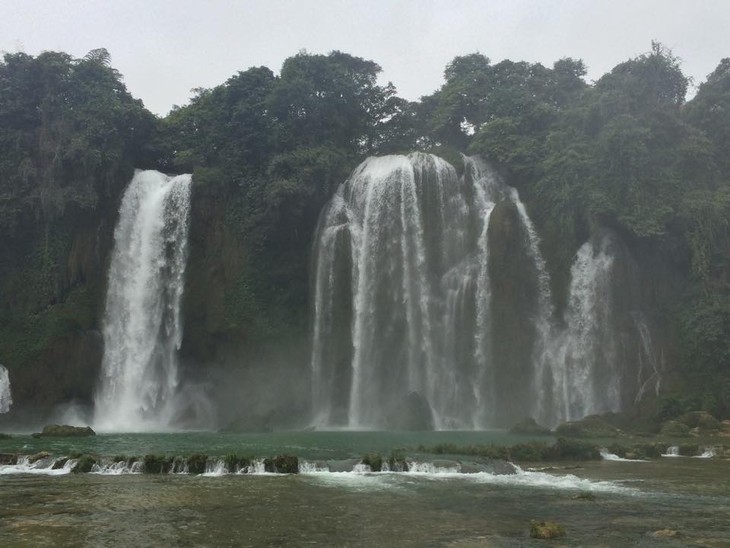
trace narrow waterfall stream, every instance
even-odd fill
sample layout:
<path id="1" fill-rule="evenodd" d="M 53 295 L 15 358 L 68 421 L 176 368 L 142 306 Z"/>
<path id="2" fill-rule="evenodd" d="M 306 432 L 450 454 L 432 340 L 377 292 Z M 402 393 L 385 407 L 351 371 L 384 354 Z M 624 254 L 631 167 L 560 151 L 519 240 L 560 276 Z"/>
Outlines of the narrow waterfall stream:
<path id="1" fill-rule="evenodd" d="M 109 273 L 103 330 L 104 348 L 101 377 L 95 399 L 95 428 L 107 431 L 136 431 L 165 429 L 175 413 L 174 397 L 178 383 L 177 353 L 182 339 L 181 302 L 184 286 L 189 218 L 191 182 L 191 175 L 170 177 L 155 171 L 137 171 L 123 197 L 114 238 L 114 246 Z"/>
<path id="2" fill-rule="evenodd" d="M 3 365 L 0 365 L 0 413 L 7 413 L 12 405 L 13 401 L 12 400 L 11 389 L 8 371 Z"/>

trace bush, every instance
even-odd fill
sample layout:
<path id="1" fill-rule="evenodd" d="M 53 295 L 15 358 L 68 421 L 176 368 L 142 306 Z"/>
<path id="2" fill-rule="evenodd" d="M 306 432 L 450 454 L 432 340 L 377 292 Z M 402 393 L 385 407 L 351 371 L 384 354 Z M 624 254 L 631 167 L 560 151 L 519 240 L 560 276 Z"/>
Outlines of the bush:
<path id="1" fill-rule="evenodd" d="M 201 454 L 192 454 L 187 460 L 187 465 L 189 474 L 195 474 L 197 475 L 205 473 L 207 461 L 208 459 L 207 455 Z"/>
<path id="2" fill-rule="evenodd" d="M 160 474 L 169 472 L 173 459 L 165 456 L 148 454 L 143 458 L 143 472 L 147 474 Z"/>
<path id="3" fill-rule="evenodd" d="M 372 472 L 380 472 L 382 469 L 383 458 L 378 454 L 373 453 L 364 455 L 362 459 L 362 464 L 369 466 Z"/>

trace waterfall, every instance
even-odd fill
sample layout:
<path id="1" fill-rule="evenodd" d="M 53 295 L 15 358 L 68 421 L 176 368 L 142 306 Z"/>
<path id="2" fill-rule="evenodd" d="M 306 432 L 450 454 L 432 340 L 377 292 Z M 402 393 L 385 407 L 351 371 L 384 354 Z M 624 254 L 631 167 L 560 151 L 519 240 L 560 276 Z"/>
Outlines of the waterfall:
<path id="1" fill-rule="evenodd" d="M 464 158 L 463 176 L 438 156 L 415 154 L 366 159 L 337 191 L 320 218 L 314 251 L 313 348 L 311 357 L 313 422 L 316 427 L 478 429 L 511 424 L 529 415 L 547 426 L 601 412 L 618 410 L 660 383 L 661 358 L 655 354 L 645 316 L 630 299 L 615 299 L 617 239 L 608 232 L 581 245 L 572 264 L 567 304 L 559 317 L 553 303 L 550 275 L 540 249 L 540 238 L 516 189 L 505 185 L 494 169 L 478 158 Z"/>
<path id="2" fill-rule="evenodd" d="M 542 401 L 550 401 L 549 407 L 542 409 L 541 415 L 548 425 L 562 421 L 578 419 L 590 414 L 607 411 L 618 411 L 621 404 L 619 383 L 620 375 L 617 362 L 617 342 L 614 336 L 614 313 L 612 307 L 612 278 L 615 258 L 610 251 L 610 237 L 604 236 L 596 245 L 591 241 L 585 242 L 578 251 L 572 267 L 568 301 L 563 329 L 552 331 L 550 341 L 545 343 L 545 357 L 552 367 L 552 377 L 544 391 L 553 393 L 543 394 Z"/>
<path id="3" fill-rule="evenodd" d="M 311 366 L 315 425 L 378 428 L 397 426 L 401 416 L 417 415 L 421 425 L 431 423 L 437 428 L 485 428 L 490 424 L 489 395 L 493 388 L 489 367 L 490 292 L 487 237 L 490 215 L 497 202 L 516 196 L 484 162 L 465 157 L 465 175 L 458 177 L 454 168 L 439 157 L 415 152 L 408 156 L 390 156 L 366 159 L 339 189 L 321 216 L 315 247 L 313 347 Z"/>
<path id="4" fill-rule="evenodd" d="M 3 365 L 0 365 L 0 413 L 7 413 L 12 405 L 13 401 L 12 399 L 10 383 L 8 371 Z"/>
<path id="5" fill-rule="evenodd" d="M 177 352 L 181 344 L 182 328 L 180 309 L 184 285 L 190 205 L 191 175 L 170 177 L 155 171 L 137 171 L 124 194 L 114 235 L 114 245 L 109 272 L 103 329 L 104 351 L 100 383 L 95 397 L 95 427 L 101 430 L 127 431 L 156 430 L 168 427 L 175 410 L 174 398 L 178 384 Z"/>

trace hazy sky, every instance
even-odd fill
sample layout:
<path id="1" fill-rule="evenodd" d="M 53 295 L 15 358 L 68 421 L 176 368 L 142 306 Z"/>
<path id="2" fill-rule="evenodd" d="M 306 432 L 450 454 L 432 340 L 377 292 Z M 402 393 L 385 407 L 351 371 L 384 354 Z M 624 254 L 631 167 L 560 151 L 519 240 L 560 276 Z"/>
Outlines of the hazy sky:
<path id="1" fill-rule="evenodd" d="M 444 66 L 455 56 L 479 51 L 497 62 L 505 58 L 550 64 L 565 55 L 585 60 L 589 79 L 596 79 L 620 62 L 649 50 L 652 38 L 661 41 L 683 60 L 683 71 L 699 84 L 723 57 L 730 57 L 730 0 L 479 0 L 236 0 L 70 0 L 0 0 L 0 51 L 36 54 L 44 50 L 61 50 L 80 58 L 93 48 L 105 47 L 110 51 L 113 66 L 121 72 L 129 90 L 154 112 L 163 115 L 175 104 L 186 104 L 192 88 L 216 86 L 238 71 L 263 64 L 278 73 L 284 59 L 304 49 L 311 53 L 326 53 L 335 49 L 376 61 L 383 69 L 383 81 L 393 81 L 402 96 L 413 100 L 440 87 Z"/>

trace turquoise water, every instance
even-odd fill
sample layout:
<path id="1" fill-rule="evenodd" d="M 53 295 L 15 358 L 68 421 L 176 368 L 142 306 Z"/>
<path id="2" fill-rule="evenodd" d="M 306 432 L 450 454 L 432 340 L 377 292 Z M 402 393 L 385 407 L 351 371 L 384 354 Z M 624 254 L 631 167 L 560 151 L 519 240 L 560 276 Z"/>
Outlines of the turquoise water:
<path id="1" fill-rule="evenodd" d="M 375 546 L 434 546 L 457 547 L 490 546 L 730 546 L 730 459 L 663 458 L 645 462 L 602 461 L 585 463 L 562 463 L 548 470 L 524 470 L 515 475 L 459 474 L 446 472 L 394 473 L 348 473 L 318 472 L 294 475 L 227 475 L 217 476 L 124 474 L 4 475 L 0 466 L 0 546 Z M 293 452 L 303 458 L 348 458 L 373 450 L 386 454 L 395 448 L 442 443 L 512 443 L 526 439 L 495 432 L 378 433 L 374 432 L 294 432 L 265 434 L 214 434 L 210 433 L 101 435 L 94 438 L 51 442 L 23 436 L 0 442 L 0 451 L 85 451 L 102 455 L 158 453 L 250 454 L 262 456 Z M 564 526 L 568 535 L 559 541 L 538 541 L 529 538 L 530 520 L 556 520 Z M 665 529 L 679 530 L 679 538 L 659 539 L 653 533 Z"/>
<path id="2" fill-rule="evenodd" d="M 140 456 L 151 453 L 173 456 L 203 453 L 213 456 L 223 456 L 231 453 L 261 457 L 269 457 L 281 454 L 293 454 L 303 458 L 345 458 L 358 457 L 368 452 L 376 452 L 387 455 L 394 449 L 450 443 L 459 445 L 486 444 L 494 443 L 502 445 L 523 442 L 531 438 L 513 435 L 500 431 L 476 432 L 472 431 L 406 432 L 339 431 L 331 432 L 312 432 L 247 433 L 243 434 L 201 432 L 150 434 L 102 434 L 86 438 L 56 438 L 36 439 L 28 435 L 17 435 L 8 440 L 0 440 L 0 452 L 34 453 L 44 450 L 59 455 L 77 452 L 111 456 L 123 454 Z M 552 444 L 553 438 L 543 437 L 539 439 Z"/>

